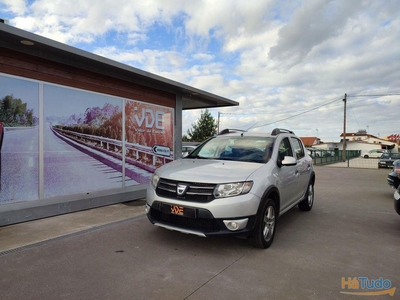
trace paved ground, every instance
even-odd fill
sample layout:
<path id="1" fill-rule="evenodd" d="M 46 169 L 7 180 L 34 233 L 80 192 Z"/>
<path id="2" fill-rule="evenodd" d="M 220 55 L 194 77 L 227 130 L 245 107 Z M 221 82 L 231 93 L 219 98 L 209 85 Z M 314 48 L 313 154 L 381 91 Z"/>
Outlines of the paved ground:
<path id="1" fill-rule="evenodd" d="M 0 299 L 354 299 L 358 297 L 341 293 L 358 290 L 341 289 L 342 278 L 355 277 L 390 280 L 391 287 L 400 288 L 399 268 L 400 228 L 400 216 L 393 210 L 393 191 L 386 183 L 387 170 L 356 169 L 323 167 L 316 167 L 317 177 L 315 206 L 311 212 L 302 212 L 295 208 L 291 210 L 279 220 L 274 244 L 267 250 L 253 249 L 245 240 L 233 238 L 202 238 L 170 231 L 153 226 L 141 212 L 143 201 L 136 202 L 137 206 L 121 204 L 106 208 L 99 214 L 99 209 L 0 228 Z M 368 299 L 383 299 L 387 296 L 369 296 Z M 396 290 L 393 299 L 400 298 L 400 290 Z M 63 225 L 53 232 L 58 222 Z"/>

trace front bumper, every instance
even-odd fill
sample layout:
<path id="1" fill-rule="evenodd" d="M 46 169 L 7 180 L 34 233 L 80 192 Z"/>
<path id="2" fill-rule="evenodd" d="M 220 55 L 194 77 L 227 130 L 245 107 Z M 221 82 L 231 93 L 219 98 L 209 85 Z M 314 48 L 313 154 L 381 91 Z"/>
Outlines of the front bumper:
<path id="1" fill-rule="evenodd" d="M 194 234 L 201 236 L 224 235 L 242 235 L 247 236 L 253 231 L 256 221 L 256 217 L 261 199 L 257 195 L 250 193 L 232 197 L 214 199 L 208 202 L 199 202 L 192 200 L 179 199 L 172 197 L 165 197 L 158 195 L 153 187 L 148 186 L 146 196 L 146 209 L 147 215 L 151 223 L 158 226 L 177 231 Z"/>
<path id="2" fill-rule="evenodd" d="M 146 210 L 148 219 L 155 225 L 168 229 L 200 236 L 228 235 L 245 236 L 249 235 L 254 230 L 256 219 L 256 215 L 237 218 L 227 218 L 219 219 L 215 218 L 209 210 L 203 208 L 187 207 L 185 205 L 184 209 L 189 209 L 195 213 L 192 213 L 188 216 L 180 215 L 172 213 L 164 208 L 172 205 L 168 203 L 155 201 L 151 206 L 146 203 Z"/>
<path id="3" fill-rule="evenodd" d="M 399 189 L 396 189 L 395 193 L 394 194 L 394 207 L 397 213 L 400 215 L 400 196 Z"/>
<path id="4" fill-rule="evenodd" d="M 400 182 L 400 178 L 398 177 L 396 173 L 392 172 L 393 173 L 389 173 L 387 179 L 387 183 L 392 187 L 396 189 L 397 189 L 397 186 L 398 188 Z"/>

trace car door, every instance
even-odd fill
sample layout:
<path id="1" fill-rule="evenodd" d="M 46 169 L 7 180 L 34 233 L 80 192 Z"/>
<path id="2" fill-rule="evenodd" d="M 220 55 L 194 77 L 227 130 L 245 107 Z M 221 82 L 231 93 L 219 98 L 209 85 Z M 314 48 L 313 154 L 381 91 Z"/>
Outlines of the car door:
<path id="1" fill-rule="evenodd" d="M 298 192 L 296 195 L 297 199 L 296 200 L 300 199 L 304 194 L 308 186 L 309 181 L 310 177 L 311 165 L 311 160 L 309 160 L 305 154 L 304 148 L 302 143 L 300 139 L 291 136 L 290 140 L 291 140 L 295 156 L 297 160 L 297 165 L 298 183 L 299 185 Z"/>
<path id="2" fill-rule="evenodd" d="M 298 195 L 298 178 L 297 165 L 293 166 L 282 166 L 278 169 L 278 173 L 274 176 L 277 176 L 277 184 L 280 191 L 280 212 L 285 211 L 293 202 L 297 200 L 296 198 Z M 285 156 L 290 156 L 294 157 L 292 146 L 288 137 L 284 137 L 279 143 L 278 155 L 277 159 L 282 161 Z"/>

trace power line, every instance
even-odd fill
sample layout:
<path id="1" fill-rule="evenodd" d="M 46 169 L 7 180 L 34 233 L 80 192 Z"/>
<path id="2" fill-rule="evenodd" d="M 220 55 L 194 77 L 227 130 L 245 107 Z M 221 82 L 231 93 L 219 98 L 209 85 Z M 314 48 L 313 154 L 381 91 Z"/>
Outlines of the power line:
<path id="1" fill-rule="evenodd" d="M 269 123 L 253 127 L 253 128 L 257 128 L 270 125 L 276 123 L 289 119 L 302 115 L 320 108 L 324 106 L 326 106 L 332 103 L 336 102 L 343 99 L 341 98 L 343 97 L 338 97 L 333 100 L 318 106 L 302 112 L 285 118 Z"/>
<path id="2" fill-rule="evenodd" d="M 395 96 L 400 96 L 400 93 L 391 93 L 389 94 L 378 94 L 362 95 L 364 94 L 358 95 L 348 95 L 347 97 L 355 98 L 356 97 L 376 97 Z M 244 115 L 242 116 L 249 115 L 256 115 L 265 114 L 265 112 L 257 113 L 234 113 L 220 112 L 220 114 L 229 115 Z M 304 113 L 311 111 L 332 103 L 339 100 L 335 98 L 335 100 L 329 102 L 316 107 L 306 111 Z M 352 101 L 352 103 L 360 102 L 366 100 L 359 100 L 357 101 Z M 287 113 L 287 111 L 283 111 L 285 112 L 277 112 L 280 113 Z"/>
<path id="3" fill-rule="evenodd" d="M 378 94 L 362 95 L 363 94 L 359 95 L 348 95 L 348 97 L 353 97 L 351 98 L 356 97 L 378 97 L 395 96 L 399 96 L 400 94 L 400 93 L 392 93 L 390 94 Z"/>
<path id="4" fill-rule="evenodd" d="M 253 128 L 258 128 L 266 126 L 283 121 L 300 116 L 307 113 L 318 109 L 322 107 L 327 106 L 331 104 L 340 100 L 343 100 L 342 97 L 337 97 L 330 101 L 312 108 L 307 110 L 300 113 L 295 114 L 276 121 L 252 127 Z M 347 95 L 347 98 L 352 97 L 350 98 L 363 97 L 371 97 L 375 98 L 379 97 L 396 96 L 400 96 L 400 93 L 389 93 L 385 94 L 376 94 L 362 95 L 364 94 L 356 95 Z M 244 115 L 242 116 L 251 115 L 256 115 L 265 114 L 265 112 L 257 113 L 228 113 L 220 112 L 220 114 L 231 115 Z M 359 126 L 358 120 L 357 119 L 353 110 L 354 105 L 350 107 L 358 125 Z M 356 101 L 351 101 L 353 104 L 357 102 L 366 101 L 364 100 L 360 100 Z M 286 111 L 284 112 L 280 112 L 281 113 L 289 113 Z M 279 115 L 279 111 L 278 113 L 274 112 Z"/>
<path id="5" fill-rule="evenodd" d="M 247 113 L 236 113 L 238 112 L 232 113 L 233 112 L 227 113 L 223 112 L 219 112 L 219 114 L 230 115 L 239 115 L 243 116 L 250 115 L 262 115 L 268 113 L 268 111 L 261 111 L 263 112 Z M 339 98 L 335 97 L 337 98 L 333 98 L 333 100 L 328 100 L 330 101 L 303 112 L 304 113 L 314 110 L 319 108 L 330 104 L 334 102 L 339 100 Z M 295 111 L 290 111 L 286 110 L 284 111 L 274 112 L 275 115 L 283 113 L 287 114 Z"/>

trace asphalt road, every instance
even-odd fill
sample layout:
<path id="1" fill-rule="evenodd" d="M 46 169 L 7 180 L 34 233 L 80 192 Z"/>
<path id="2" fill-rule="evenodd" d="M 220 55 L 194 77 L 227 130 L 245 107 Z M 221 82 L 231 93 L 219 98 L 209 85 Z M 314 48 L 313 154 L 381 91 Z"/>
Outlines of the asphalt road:
<path id="1" fill-rule="evenodd" d="M 69 195 L 79 193 L 90 192 L 98 190 L 122 187 L 122 173 L 117 171 L 67 143 L 52 132 L 47 123 L 44 129 L 44 198 L 62 195 Z"/>
<path id="2" fill-rule="evenodd" d="M 342 288 L 342 279 L 365 277 L 369 280 L 382 279 L 390 282 L 392 288 L 400 288 L 399 263 L 400 237 L 400 217 L 393 209 L 393 191 L 386 183 L 387 170 L 381 170 L 316 167 L 315 204 L 311 212 L 303 212 L 294 207 L 279 219 L 276 236 L 271 248 L 264 250 L 252 248 L 245 240 L 228 237 L 203 238 L 162 229 L 151 225 L 144 215 L 98 228 L 11 251 L 0 255 L 0 283 L 1 299 L 318 299 L 383 299 L 389 295 L 360 297 L 342 292 L 371 292 L 371 290 Z M 400 289 L 390 299 L 400 299 Z"/>
<path id="3" fill-rule="evenodd" d="M 19 130 L 9 131 L 5 132 L 1 153 L 1 179 L 0 202 L 7 203 L 17 200 L 33 200 L 38 199 L 38 131 L 37 127 Z"/>

